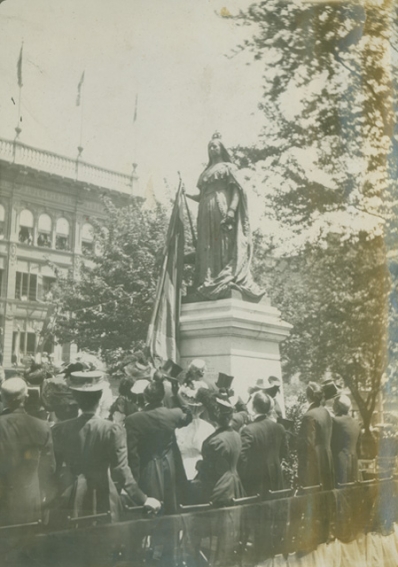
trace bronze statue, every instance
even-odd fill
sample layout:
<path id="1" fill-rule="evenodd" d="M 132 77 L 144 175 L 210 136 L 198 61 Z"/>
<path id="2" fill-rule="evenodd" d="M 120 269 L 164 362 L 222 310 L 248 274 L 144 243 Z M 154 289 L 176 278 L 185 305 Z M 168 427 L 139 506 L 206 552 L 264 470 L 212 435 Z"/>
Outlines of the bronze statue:
<path id="1" fill-rule="evenodd" d="M 254 283 L 250 271 L 252 244 L 248 212 L 247 197 L 236 176 L 237 169 L 222 142 L 217 132 L 208 145 L 209 163 L 198 179 L 199 195 L 186 195 L 199 203 L 197 226 L 197 239 L 194 284 L 195 291 L 201 298 L 210 300 L 228 297 L 232 289 L 241 290 L 243 298 L 252 301 L 259 301 L 265 292 Z"/>

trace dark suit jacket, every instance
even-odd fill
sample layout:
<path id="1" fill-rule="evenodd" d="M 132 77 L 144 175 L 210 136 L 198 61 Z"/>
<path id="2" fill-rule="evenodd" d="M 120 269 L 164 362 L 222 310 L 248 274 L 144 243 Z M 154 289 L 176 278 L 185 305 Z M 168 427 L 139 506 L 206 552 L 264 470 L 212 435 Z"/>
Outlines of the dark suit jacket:
<path id="1" fill-rule="evenodd" d="M 298 471 L 299 483 L 303 486 L 311 486 L 322 484 L 324 490 L 328 490 L 334 488 L 334 479 L 333 464 L 331 450 L 332 418 L 328 410 L 321 406 L 311 405 L 307 412 L 303 417 L 297 440 L 298 458 Z"/>
<path id="2" fill-rule="evenodd" d="M 230 426 L 218 429 L 203 442 L 202 449 L 202 455 L 203 459 L 199 464 L 198 480 L 200 480 L 202 485 L 202 499 L 205 503 L 211 501 L 214 505 L 224 505 L 231 504 L 232 498 L 239 498 L 245 495 L 241 481 L 237 470 L 237 466 L 241 450 L 241 439 L 239 433 Z"/>
<path id="3" fill-rule="evenodd" d="M 113 519 L 118 519 L 120 512 L 120 504 L 116 490 L 124 489 L 130 498 L 138 505 L 143 505 L 147 497 L 139 488 L 128 466 L 125 430 L 119 425 L 89 413 L 85 413 L 76 418 L 56 424 L 53 429 L 54 444 L 57 463 L 57 471 L 61 470 L 62 464 L 66 463 L 74 479 L 78 477 L 84 477 L 86 484 L 84 488 L 84 494 L 76 494 L 76 498 L 81 498 L 83 505 L 79 511 L 83 514 L 93 513 L 95 506 L 96 512 L 106 512 L 110 510 L 113 514 Z"/>
<path id="4" fill-rule="evenodd" d="M 353 418 L 347 415 L 341 416 L 334 416 L 333 423 L 331 447 L 333 458 L 335 473 L 335 477 L 336 483 L 346 483 L 358 480 L 358 457 L 359 449 L 360 427 L 359 423 Z"/>
<path id="5" fill-rule="evenodd" d="M 49 424 L 29 415 L 21 408 L 11 412 L 2 414 L 0 418 L 0 523 L 7 525 L 37 521 L 41 516 L 41 504 L 44 493 L 51 488 L 52 477 L 55 471 L 55 461 Z"/>
<path id="6" fill-rule="evenodd" d="M 175 438 L 175 429 L 188 425 L 192 419 L 192 415 L 179 408 L 167 408 L 162 406 L 152 409 L 148 408 L 143 411 L 128 416 L 125 421 L 127 437 L 129 465 L 140 486 L 147 494 L 160 500 L 164 503 L 163 509 L 167 513 L 177 513 L 177 503 L 181 500 L 181 493 L 185 488 L 186 478 L 181 456 Z"/>
<path id="7" fill-rule="evenodd" d="M 259 494 L 264 497 L 269 490 L 279 490 L 283 488 L 283 475 L 281 465 L 282 457 L 287 456 L 286 434 L 283 426 L 273 421 L 265 416 L 259 416 L 253 422 L 246 426 L 241 431 L 242 447 L 238 468 L 241 479 L 246 492 L 249 495 Z"/>

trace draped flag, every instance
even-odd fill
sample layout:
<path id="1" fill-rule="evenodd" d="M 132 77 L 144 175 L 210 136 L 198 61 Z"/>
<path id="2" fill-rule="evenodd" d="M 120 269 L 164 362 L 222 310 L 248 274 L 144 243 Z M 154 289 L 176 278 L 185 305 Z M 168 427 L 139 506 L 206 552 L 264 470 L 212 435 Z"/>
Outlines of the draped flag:
<path id="1" fill-rule="evenodd" d="M 181 293 L 184 259 L 184 214 L 182 186 L 181 180 L 180 182 L 170 221 L 164 252 L 164 259 L 161 274 L 158 282 L 154 307 L 148 331 L 146 344 L 149 348 L 152 357 L 158 357 L 164 360 L 171 359 L 177 362 L 179 355 L 178 346 L 179 320 L 181 300 Z"/>
<path id="2" fill-rule="evenodd" d="M 78 85 L 76 102 L 76 106 L 80 106 L 81 101 L 82 89 L 84 81 L 85 75 L 85 71 L 82 72 L 81 78 Z"/>
<path id="3" fill-rule="evenodd" d="M 22 81 L 22 69 L 23 49 L 23 43 L 21 46 L 20 53 L 17 64 L 17 76 L 18 86 L 21 87 L 23 86 Z"/>

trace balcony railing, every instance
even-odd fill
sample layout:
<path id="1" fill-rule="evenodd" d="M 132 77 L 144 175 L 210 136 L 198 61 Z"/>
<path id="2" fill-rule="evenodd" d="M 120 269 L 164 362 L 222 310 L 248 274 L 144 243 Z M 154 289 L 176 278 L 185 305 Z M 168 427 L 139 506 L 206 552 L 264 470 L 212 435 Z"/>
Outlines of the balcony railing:
<path id="1" fill-rule="evenodd" d="M 73 159 L 48 151 L 39 149 L 22 143 L 18 141 L 11 141 L 0 138 L 0 159 L 13 163 L 30 167 L 37 170 L 62 176 L 71 179 L 124 193 L 132 193 L 134 178 L 134 172 L 130 176 L 91 164 L 79 159 Z"/>

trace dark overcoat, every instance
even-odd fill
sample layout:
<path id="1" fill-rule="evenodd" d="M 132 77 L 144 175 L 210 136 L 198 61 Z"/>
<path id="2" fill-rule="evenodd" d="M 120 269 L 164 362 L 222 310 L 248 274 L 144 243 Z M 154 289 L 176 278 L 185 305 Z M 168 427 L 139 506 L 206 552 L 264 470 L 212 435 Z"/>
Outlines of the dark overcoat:
<path id="1" fill-rule="evenodd" d="M 163 502 L 163 509 L 166 514 L 176 513 L 186 487 L 186 477 L 180 452 L 177 445 L 175 435 L 175 429 L 188 425 L 192 419 L 191 414 L 184 411 L 180 408 L 167 408 L 162 406 L 150 409 L 150 406 L 143 411 L 128 416 L 125 421 L 125 426 L 127 434 L 128 454 L 129 465 L 142 490 L 147 494 Z"/>
<path id="2" fill-rule="evenodd" d="M 248 495 L 260 494 L 261 496 L 265 496 L 269 490 L 279 490 L 283 488 L 283 474 L 281 464 L 281 459 L 287 455 L 286 434 L 283 426 L 263 415 L 257 417 L 253 422 L 241 429 L 242 449 L 238 466 L 238 470 L 245 490 Z"/>
<path id="3" fill-rule="evenodd" d="M 358 459 L 360 431 L 360 425 L 355 419 L 348 415 L 336 416 L 333 419 L 332 437 L 331 446 L 334 465 L 336 483 L 344 483 L 353 482 L 358 480 Z"/>
<path id="4" fill-rule="evenodd" d="M 328 490 L 334 488 L 334 480 L 333 463 L 331 451 L 332 418 L 328 410 L 323 407 L 312 404 L 304 415 L 302 421 L 299 432 L 297 441 L 298 457 L 298 474 L 300 486 L 312 486 L 321 484 L 324 490 Z"/>
<path id="5" fill-rule="evenodd" d="M 50 490 L 52 485 L 52 477 L 55 471 L 55 462 L 50 428 L 48 423 L 27 414 L 24 409 L 20 408 L 11 412 L 5 413 L 0 417 L 0 524 L 7 525 L 32 522 L 41 519 L 41 506 L 43 498 Z"/>
<path id="6" fill-rule="evenodd" d="M 205 440 L 202 446 L 202 460 L 199 465 L 199 471 L 198 478 L 202 483 L 203 500 L 207 502 L 210 501 L 216 505 L 231 504 L 232 498 L 239 498 L 245 495 L 243 487 L 237 470 L 237 466 L 242 446 L 240 435 L 231 427 L 224 427 L 217 430 Z"/>
<path id="7" fill-rule="evenodd" d="M 55 425 L 53 429 L 54 445 L 57 462 L 57 472 L 62 470 L 62 465 L 66 464 L 74 482 L 69 500 L 73 515 L 89 515 L 95 513 L 111 512 L 113 521 L 119 520 L 122 511 L 119 493 L 122 488 L 136 505 L 143 505 L 147 497 L 140 489 L 128 466 L 126 438 L 124 429 L 119 425 L 96 416 L 92 413 L 84 413 L 78 417 Z"/>

